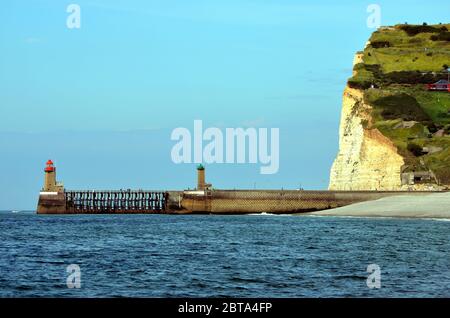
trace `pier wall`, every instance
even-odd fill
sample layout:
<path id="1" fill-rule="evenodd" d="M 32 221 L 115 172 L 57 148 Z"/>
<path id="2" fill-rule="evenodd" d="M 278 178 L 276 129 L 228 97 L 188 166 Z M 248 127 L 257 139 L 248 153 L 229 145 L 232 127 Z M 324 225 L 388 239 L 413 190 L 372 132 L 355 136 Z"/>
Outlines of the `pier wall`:
<path id="1" fill-rule="evenodd" d="M 423 195 L 430 194 L 429 190 L 422 192 L 392 191 L 325 191 L 281 190 L 226 190 L 184 191 L 69 191 L 54 193 L 41 192 L 38 204 L 37 213 L 42 214 L 232 214 L 265 213 L 281 214 L 310 212 L 331 209 L 365 201 L 369 201 L 391 196 L 406 195 Z"/>
<path id="2" fill-rule="evenodd" d="M 38 202 L 37 213 L 40 214 L 65 214 L 69 213 L 66 208 L 66 202 L 64 192 L 41 192 L 39 196 Z"/>
<path id="3" fill-rule="evenodd" d="M 317 211 L 335 208 L 366 201 L 376 200 L 385 197 L 400 195 L 425 195 L 430 193 L 429 191 L 421 192 L 391 191 L 311 191 L 283 190 L 216 190 L 212 191 L 205 191 L 204 195 L 192 193 L 183 193 L 182 208 L 178 211 L 174 210 L 173 213 L 197 213 L 230 214 L 263 213 L 262 212 L 278 214 L 299 213 Z"/>

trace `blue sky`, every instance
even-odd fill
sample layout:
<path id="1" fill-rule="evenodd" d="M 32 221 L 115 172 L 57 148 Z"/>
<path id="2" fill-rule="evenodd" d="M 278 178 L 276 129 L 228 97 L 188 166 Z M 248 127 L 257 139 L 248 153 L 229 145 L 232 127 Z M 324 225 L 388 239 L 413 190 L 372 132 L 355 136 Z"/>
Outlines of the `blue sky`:
<path id="1" fill-rule="evenodd" d="M 43 180 L 43 164 L 51 157 L 58 167 L 58 176 L 69 189 L 102 188 L 182 189 L 195 186 L 195 164 L 174 165 L 170 157 L 170 150 L 174 143 L 169 136 L 175 127 L 193 128 L 193 119 L 202 119 L 205 127 L 275 127 L 280 129 L 280 169 L 276 175 L 259 175 L 259 165 L 216 164 L 207 167 L 207 179 L 219 188 L 294 188 L 323 189 L 327 187 L 329 170 L 338 148 L 338 131 L 342 91 L 349 76 L 354 53 L 362 48 L 373 30 L 366 26 L 367 6 L 373 3 L 381 5 L 383 25 L 400 23 L 447 22 L 450 4 L 431 6 L 424 1 L 299 1 L 289 0 L 267 1 L 246 0 L 186 1 L 3 1 L 0 14 L 0 164 L 4 167 L 0 183 L 0 209 L 34 209 Z M 67 7 L 72 2 L 81 7 L 81 29 L 66 28 Z"/>

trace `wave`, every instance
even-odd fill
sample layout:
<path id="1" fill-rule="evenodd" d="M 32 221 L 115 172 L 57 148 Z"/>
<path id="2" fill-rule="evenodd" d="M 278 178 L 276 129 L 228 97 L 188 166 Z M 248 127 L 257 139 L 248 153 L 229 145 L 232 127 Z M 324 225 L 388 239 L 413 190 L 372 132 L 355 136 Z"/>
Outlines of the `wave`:
<path id="1" fill-rule="evenodd" d="M 249 213 L 245 215 L 256 216 L 292 216 L 292 214 L 277 214 L 265 212 L 262 212 L 258 213 Z"/>
<path id="2" fill-rule="evenodd" d="M 437 221 L 446 222 L 450 222 L 450 218 L 429 218 L 429 220 Z"/>

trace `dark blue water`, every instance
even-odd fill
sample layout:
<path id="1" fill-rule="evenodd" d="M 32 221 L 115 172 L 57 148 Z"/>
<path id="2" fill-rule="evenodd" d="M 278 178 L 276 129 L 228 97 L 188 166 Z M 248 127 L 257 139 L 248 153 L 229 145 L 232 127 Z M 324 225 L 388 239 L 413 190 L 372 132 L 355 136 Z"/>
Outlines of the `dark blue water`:
<path id="1" fill-rule="evenodd" d="M 291 216 L 212 216 L 107 215 L 40 216 L 30 213 L 2 212 L 0 216 L 0 296 L 101 297 L 112 296 L 159 297 L 199 297 L 222 296 L 249 297 L 437 297 L 450 296 L 450 222 L 429 220 L 343 218 Z M 68 289 L 66 282 L 67 276 L 66 267 L 71 264 L 78 264 L 81 270 L 81 289 Z M 369 289 L 366 284 L 368 264 L 378 264 L 381 269 L 381 288 Z"/>

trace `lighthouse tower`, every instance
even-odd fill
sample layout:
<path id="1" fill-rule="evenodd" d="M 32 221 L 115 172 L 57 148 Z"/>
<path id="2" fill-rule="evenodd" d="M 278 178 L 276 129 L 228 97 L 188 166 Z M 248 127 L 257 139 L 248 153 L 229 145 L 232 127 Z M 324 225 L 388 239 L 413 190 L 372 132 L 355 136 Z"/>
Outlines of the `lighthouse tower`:
<path id="1" fill-rule="evenodd" d="M 197 168 L 197 190 L 201 190 L 201 191 L 205 190 L 205 171 L 204 166 L 200 164 Z"/>
<path id="2" fill-rule="evenodd" d="M 39 195 L 37 210 L 37 214 L 61 214 L 66 213 L 66 204 L 63 184 L 56 181 L 56 168 L 53 163 L 52 160 L 48 160 L 44 169 L 45 175 L 44 185 Z"/>
<path id="3" fill-rule="evenodd" d="M 212 188 L 212 184 L 208 183 L 206 183 L 205 178 L 205 167 L 201 164 L 200 163 L 197 167 L 197 190 L 202 191 L 209 190 Z"/>
<path id="4" fill-rule="evenodd" d="M 45 176 L 44 186 L 42 190 L 42 191 L 49 192 L 59 192 L 63 191 L 63 185 L 57 182 L 56 179 L 56 168 L 53 163 L 52 160 L 48 160 L 45 169 L 44 168 Z"/>

